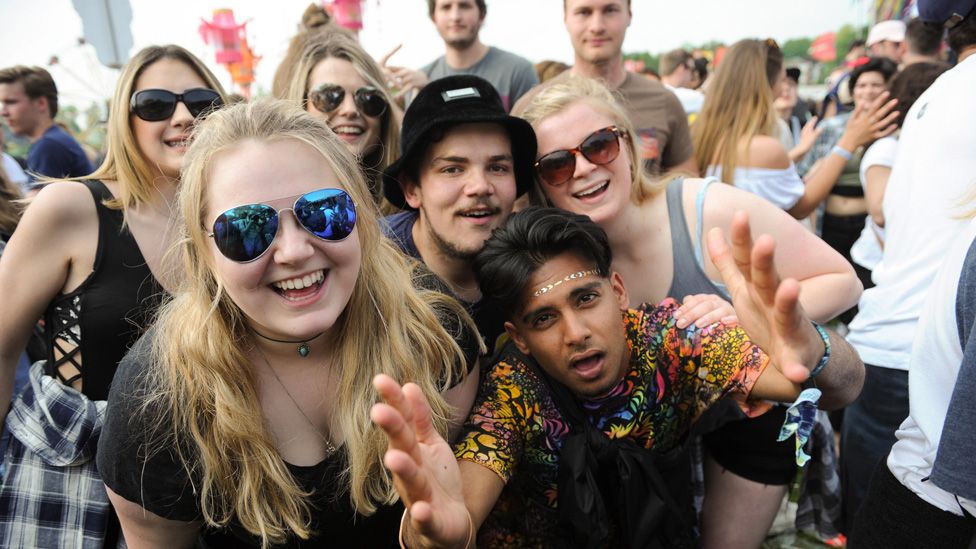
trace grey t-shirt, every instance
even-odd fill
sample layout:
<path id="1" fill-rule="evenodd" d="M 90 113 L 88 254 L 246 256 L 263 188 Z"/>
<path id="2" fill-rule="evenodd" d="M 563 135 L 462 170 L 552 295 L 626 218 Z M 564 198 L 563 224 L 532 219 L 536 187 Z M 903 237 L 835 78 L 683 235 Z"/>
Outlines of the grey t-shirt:
<path id="1" fill-rule="evenodd" d="M 503 102 L 506 111 L 510 111 L 515 102 L 530 89 L 539 83 L 533 66 L 529 61 L 519 56 L 495 47 L 489 47 L 487 54 L 478 62 L 470 67 L 463 69 L 454 69 L 447 64 L 443 55 L 421 69 L 431 81 L 449 76 L 463 74 L 470 74 L 478 76 L 488 81 L 495 87 Z"/>

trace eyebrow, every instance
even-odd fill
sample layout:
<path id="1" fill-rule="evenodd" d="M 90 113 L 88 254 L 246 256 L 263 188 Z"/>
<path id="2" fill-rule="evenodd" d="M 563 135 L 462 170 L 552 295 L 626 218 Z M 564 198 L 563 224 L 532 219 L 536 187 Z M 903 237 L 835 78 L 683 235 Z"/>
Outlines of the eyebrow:
<path id="1" fill-rule="evenodd" d="M 471 163 L 471 159 L 463 156 L 439 156 L 431 159 L 431 165 L 439 162 L 450 163 L 457 163 L 466 164 Z M 513 161 L 513 154 L 506 154 L 494 155 L 488 158 L 488 162 Z"/>
<path id="2" fill-rule="evenodd" d="M 572 290 L 568 295 L 567 298 L 571 300 L 582 294 L 595 289 L 602 285 L 603 278 L 599 280 L 589 282 Z M 528 323 L 532 317 L 544 312 L 555 309 L 555 307 L 549 305 L 545 305 L 524 313 L 521 319 L 523 323 Z"/>

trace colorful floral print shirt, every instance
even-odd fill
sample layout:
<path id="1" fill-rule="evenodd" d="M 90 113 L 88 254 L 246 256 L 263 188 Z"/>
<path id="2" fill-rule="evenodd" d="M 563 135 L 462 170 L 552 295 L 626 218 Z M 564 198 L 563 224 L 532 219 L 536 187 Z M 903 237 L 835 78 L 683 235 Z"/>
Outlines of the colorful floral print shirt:
<path id="1" fill-rule="evenodd" d="M 612 438 L 630 437 L 644 447 L 665 450 L 675 447 L 699 415 L 725 394 L 737 399 L 747 414 L 756 415 L 766 408 L 746 399 L 769 359 L 738 326 L 718 323 L 701 330 L 677 329 L 673 314 L 680 305 L 670 298 L 658 306 L 648 304 L 626 311 L 624 320 L 631 357 L 630 367 L 622 380 L 604 396 L 582 401 L 583 409 L 594 425 Z M 479 532 L 478 547 L 534 547 L 551 545 L 558 520 L 556 510 L 559 451 L 569 430 L 537 371 L 511 354 L 503 351 L 494 367 L 484 375 L 475 404 L 465 426 L 465 434 L 454 450 L 457 458 L 475 462 L 496 472 L 506 484 L 496 505 Z"/>

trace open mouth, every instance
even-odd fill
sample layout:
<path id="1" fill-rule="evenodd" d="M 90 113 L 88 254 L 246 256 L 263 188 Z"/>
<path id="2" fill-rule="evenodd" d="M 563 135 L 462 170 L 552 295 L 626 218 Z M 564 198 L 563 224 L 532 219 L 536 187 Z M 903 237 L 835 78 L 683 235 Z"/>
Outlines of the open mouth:
<path id="1" fill-rule="evenodd" d="M 327 272 L 323 269 L 300 277 L 286 279 L 274 282 L 270 285 L 274 291 L 286 299 L 292 301 L 298 301 L 315 294 L 322 286 L 326 277 Z"/>
<path id="2" fill-rule="evenodd" d="M 500 213 L 500 208 L 482 207 L 478 207 L 460 211 L 457 215 L 475 221 L 486 221 L 491 219 Z"/>
<path id="3" fill-rule="evenodd" d="M 601 352 L 592 352 L 581 358 L 573 360 L 570 364 L 570 368 L 585 379 L 593 379 L 599 376 L 603 369 L 604 357 L 606 356 Z"/>
<path id="4" fill-rule="evenodd" d="M 188 136 L 178 136 L 180 137 L 171 138 L 163 140 L 164 145 L 171 148 L 184 148 L 188 147 L 190 143 Z"/>
<path id="5" fill-rule="evenodd" d="M 363 128 L 356 126 L 345 125 L 341 125 L 333 128 L 333 132 L 337 135 L 341 137 L 357 137 L 366 132 Z"/>
<path id="6" fill-rule="evenodd" d="M 584 191 L 572 194 L 576 199 L 586 199 L 593 198 L 599 196 L 606 191 L 609 185 L 609 180 L 608 180 L 602 184 Z"/>

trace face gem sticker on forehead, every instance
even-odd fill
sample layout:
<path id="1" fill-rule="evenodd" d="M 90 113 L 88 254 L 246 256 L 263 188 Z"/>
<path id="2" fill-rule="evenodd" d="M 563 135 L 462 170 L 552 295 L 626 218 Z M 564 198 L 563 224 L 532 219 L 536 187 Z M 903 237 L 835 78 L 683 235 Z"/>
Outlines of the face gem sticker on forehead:
<path id="1" fill-rule="evenodd" d="M 547 285 L 541 288 L 532 294 L 535 297 L 545 294 L 564 282 L 580 279 L 592 275 L 598 275 L 599 271 L 595 269 L 590 269 L 592 270 L 578 271 L 567 275 L 563 278 Z"/>

